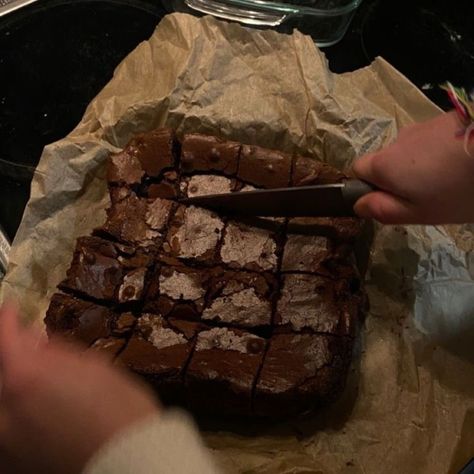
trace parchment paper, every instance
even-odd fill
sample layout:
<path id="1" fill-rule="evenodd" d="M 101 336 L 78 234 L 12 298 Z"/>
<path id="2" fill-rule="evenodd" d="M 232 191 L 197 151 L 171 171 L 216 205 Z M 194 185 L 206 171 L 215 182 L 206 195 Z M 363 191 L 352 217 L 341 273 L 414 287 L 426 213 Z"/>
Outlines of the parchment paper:
<path id="1" fill-rule="evenodd" d="M 26 318 L 41 322 L 50 297 L 65 274 L 77 236 L 86 235 L 105 218 L 104 209 L 108 203 L 104 175 L 107 153 L 123 146 L 133 134 L 167 124 L 183 132 L 189 130 L 212 133 L 248 143 L 309 154 L 340 167 L 348 166 L 356 156 L 383 146 L 395 138 L 401 126 L 432 117 L 440 112 L 406 79 L 380 57 L 369 67 L 345 75 L 330 74 L 324 57 L 309 38 L 296 32 L 289 37 L 270 31 L 256 31 L 211 19 L 175 14 L 164 18 L 149 41 L 141 44 L 118 67 L 112 80 L 89 106 L 81 123 L 68 137 L 45 148 L 33 181 L 31 197 L 12 249 L 10 268 L 2 287 L 2 295 L 19 299 Z M 474 452 L 474 366 L 469 362 L 474 308 L 472 227 L 441 228 L 385 227 L 377 234 L 367 286 L 371 303 L 360 348 L 360 367 L 354 370 L 343 398 L 326 412 L 312 418 L 273 425 L 242 424 L 231 429 L 207 430 L 205 438 L 225 472 L 357 474 L 388 473 L 456 473 Z M 463 338 L 467 348 L 465 352 L 457 342 Z M 456 354 L 444 347 L 456 347 Z"/>

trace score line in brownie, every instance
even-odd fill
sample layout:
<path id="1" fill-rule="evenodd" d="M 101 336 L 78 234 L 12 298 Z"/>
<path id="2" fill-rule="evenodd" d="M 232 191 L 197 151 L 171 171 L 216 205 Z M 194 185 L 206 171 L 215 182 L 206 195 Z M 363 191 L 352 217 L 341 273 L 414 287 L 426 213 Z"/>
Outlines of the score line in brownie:
<path id="1" fill-rule="evenodd" d="M 52 299 L 45 320 L 49 335 L 58 334 L 81 343 L 89 350 L 103 352 L 117 364 L 124 366 L 145 378 L 158 392 L 165 402 L 182 404 L 196 413 L 206 412 L 214 415 L 285 416 L 311 410 L 334 399 L 344 386 L 364 299 L 354 255 L 354 246 L 361 233 L 361 222 L 357 219 L 261 219 L 241 221 L 200 208 L 179 203 L 179 198 L 254 189 L 338 182 L 345 177 L 341 172 L 317 160 L 195 133 L 184 135 L 180 142 L 172 129 L 162 128 L 138 135 L 120 152 L 110 157 L 107 176 L 111 202 L 105 223 L 91 235 L 79 238 L 67 275 Z M 301 235 L 300 228 L 311 229 Z"/>

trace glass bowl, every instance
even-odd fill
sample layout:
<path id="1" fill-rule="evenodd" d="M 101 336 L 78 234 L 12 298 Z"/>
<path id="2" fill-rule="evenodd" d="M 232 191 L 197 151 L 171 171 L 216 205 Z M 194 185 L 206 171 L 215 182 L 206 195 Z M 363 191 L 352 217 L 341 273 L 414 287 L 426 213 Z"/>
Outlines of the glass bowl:
<path id="1" fill-rule="evenodd" d="M 174 4 L 184 4 L 190 9 L 205 14 L 209 14 L 223 19 L 237 21 L 247 25 L 263 27 L 272 27 L 284 33 L 291 33 L 295 28 L 305 34 L 311 35 L 319 47 L 326 47 L 334 44 L 341 40 L 345 33 L 355 12 L 362 0 L 285 0 L 277 1 L 255 0 L 178 0 Z"/>

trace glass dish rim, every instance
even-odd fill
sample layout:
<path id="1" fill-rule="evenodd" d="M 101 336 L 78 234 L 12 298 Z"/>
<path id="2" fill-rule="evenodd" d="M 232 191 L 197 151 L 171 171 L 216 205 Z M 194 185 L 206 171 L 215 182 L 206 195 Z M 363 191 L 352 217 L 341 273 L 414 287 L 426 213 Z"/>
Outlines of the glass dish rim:
<path id="1" fill-rule="evenodd" d="M 285 4 L 273 1 L 261 0 L 225 0 L 230 4 L 237 6 L 243 6 L 253 8 L 259 8 L 257 7 L 265 8 L 274 12 L 284 13 L 288 15 L 304 15 L 327 16 L 342 16 L 351 13 L 359 7 L 363 0 L 351 0 L 346 6 L 327 9 L 315 8 L 313 7 Z"/>

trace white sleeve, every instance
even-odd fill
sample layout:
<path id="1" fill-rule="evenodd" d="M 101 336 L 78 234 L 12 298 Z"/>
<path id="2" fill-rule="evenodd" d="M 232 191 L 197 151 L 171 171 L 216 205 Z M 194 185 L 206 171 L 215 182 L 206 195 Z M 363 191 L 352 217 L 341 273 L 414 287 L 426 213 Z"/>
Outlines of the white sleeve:
<path id="1" fill-rule="evenodd" d="M 196 428 L 190 417 L 183 412 L 176 410 L 171 410 L 150 418 L 131 427 L 113 438 L 96 453 L 84 469 L 83 474 L 215 474 L 219 473 L 202 441 Z"/>

